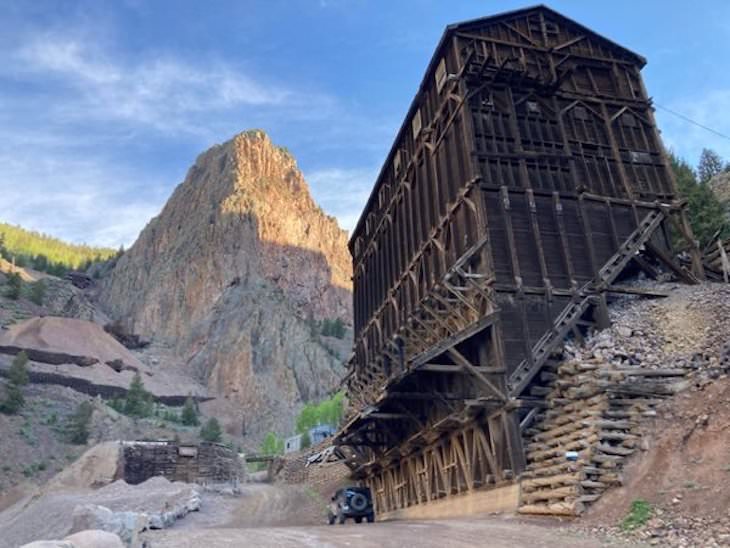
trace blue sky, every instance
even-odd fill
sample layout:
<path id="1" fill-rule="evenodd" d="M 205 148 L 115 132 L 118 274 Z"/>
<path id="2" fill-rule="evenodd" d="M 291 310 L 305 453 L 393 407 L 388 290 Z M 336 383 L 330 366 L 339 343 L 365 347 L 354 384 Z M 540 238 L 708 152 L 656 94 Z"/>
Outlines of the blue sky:
<path id="1" fill-rule="evenodd" d="M 201 151 L 248 128 L 262 128 L 296 156 L 317 201 L 347 229 L 353 225 L 446 24 L 524 6 L 530 2 L 457 0 L 370 1 L 366 0 L 112 1 L 4 1 L 0 5 L 0 219 L 80 242 L 129 247 L 148 220 L 155 215 Z M 656 103 L 670 108 L 730 135 L 730 1 L 553 1 L 548 5 L 647 57 L 644 79 Z M 656 115 L 666 143 L 694 164 L 703 146 L 711 147 L 730 160 L 730 143 L 659 110 Z"/>

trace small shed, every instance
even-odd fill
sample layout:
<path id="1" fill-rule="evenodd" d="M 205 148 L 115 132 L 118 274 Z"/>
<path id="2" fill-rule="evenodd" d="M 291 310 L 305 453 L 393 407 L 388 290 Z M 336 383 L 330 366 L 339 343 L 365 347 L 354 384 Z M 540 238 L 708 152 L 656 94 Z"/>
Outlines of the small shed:
<path id="1" fill-rule="evenodd" d="M 285 440 L 284 453 L 289 453 L 296 452 L 301 450 L 302 440 L 302 434 L 298 434 L 290 437 Z"/>

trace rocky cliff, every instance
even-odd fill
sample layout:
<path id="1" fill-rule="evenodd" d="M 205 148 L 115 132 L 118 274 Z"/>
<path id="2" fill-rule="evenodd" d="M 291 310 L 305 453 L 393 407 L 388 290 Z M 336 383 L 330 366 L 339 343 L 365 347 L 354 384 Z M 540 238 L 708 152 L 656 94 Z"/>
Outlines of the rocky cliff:
<path id="1" fill-rule="evenodd" d="M 342 359 L 319 336 L 313 322 L 326 318 L 340 318 L 350 325 L 352 313 L 350 286 L 351 267 L 346 245 L 346 233 L 314 203 L 293 157 L 285 149 L 275 146 L 263 132 L 250 130 L 201 154 L 158 216 L 150 221 L 133 246 L 120 258 L 111 273 L 102 280 L 99 300 L 112 317 L 122 320 L 129 330 L 168 344 L 187 370 L 208 384 L 210 391 L 229 401 L 228 409 L 240 408 L 249 430 L 289 432 L 294 410 L 304 401 L 320 398 L 336 387 L 343 372 Z"/>

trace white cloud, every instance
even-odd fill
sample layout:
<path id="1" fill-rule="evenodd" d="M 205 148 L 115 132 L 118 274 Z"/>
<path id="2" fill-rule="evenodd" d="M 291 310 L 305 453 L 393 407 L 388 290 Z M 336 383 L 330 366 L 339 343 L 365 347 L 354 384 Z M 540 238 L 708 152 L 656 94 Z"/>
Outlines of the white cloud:
<path id="1" fill-rule="evenodd" d="M 149 55 L 130 61 L 116 58 L 100 47 L 83 39 L 47 34 L 31 37 L 14 55 L 16 73 L 27 78 L 56 79 L 74 92 L 63 104 L 56 105 L 57 112 L 67 117 L 88 120 L 92 118 L 123 121 L 150 126 L 160 131 L 199 131 L 193 119 L 196 114 L 242 107 L 279 107 L 284 105 L 294 96 L 292 92 L 276 85 L 261 83 L 226 63 L 220 61 L 197 64 L 168 55 Z"/>
<path id="2" fill-rule="evenodd" d="M 326 211 L 337 218 L 341 227 L 352 232 L 369 196 L 377 175 L 377 171 L 374 167 L 370 169 L 356 168 L 351 169 L 335 168 L 330 168 L 313 171 L 304 175 L 310 185 L 315 200 Z"/>
<path id="3" fill-rule="evenodd" d="M 114 169 L 106 162 L 46 156 L 37 157 L 29 150 L 28 154 L 0 155 L 0 220 L 51 234 L 73 242 L 114 247 L 131 245 L 146 222 L 160 210 L 166 197 L 167 187 L 161 184 L 151 184 L 144 191 L 136 194 L 129 192 L 128 184 L 140 176 L 125 169 Z"/>
<path id="4" fill-rule="evenodd" d="M 82 30 L 59 33 L 37 32 L 17 39 L 17 48 L 0 51 L 0 80 L 13 86 L 0 86 L 0 219 L 77 242 L 112 246 L 131 245 L 144 225 L 161 209 L 183 169 L 195 159 L 189 150 L 200 150 L 248 127 L 263 127 L 288 136 L 284 144 L 302 147 L 327 157 L 343 148 L 377 153 L 393 132 L 389 125 L 359 116 L 333 96 L 306 89 L 306 85 L 270 83 L 225 61 L 143 52 L 134 58 L 119 52 L 109 43 Z M 324 169 L 310 173 L 313 194 L 318 203 L 347 229 L 353 228 L 376 176 L 375 169 Z M 168 155 L 157 162 L 149 159 L 158 146 Z M 147 164 L 134 156 L 144 150 Z M 183 157 L 170 156 L 184 149 Z M 155 173 L 146 172 L 151 161 Z M 358 134 L 356 146 L 351 138 Z"/>

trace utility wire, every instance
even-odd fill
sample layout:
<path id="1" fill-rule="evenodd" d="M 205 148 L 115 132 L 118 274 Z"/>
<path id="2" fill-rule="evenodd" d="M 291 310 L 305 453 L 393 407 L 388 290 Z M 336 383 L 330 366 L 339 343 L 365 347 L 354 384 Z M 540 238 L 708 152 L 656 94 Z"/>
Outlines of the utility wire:
<path id="1" fill-rule="evenodd" d="M 682 114 L 663 106 L 656 103 L 653 103 L 656 107 L 682 119 L 690 123 L 714 134 L 725 139 L 730 140 L 730 136 L 727 135 L 715 130 L 700 123 Z"/>

